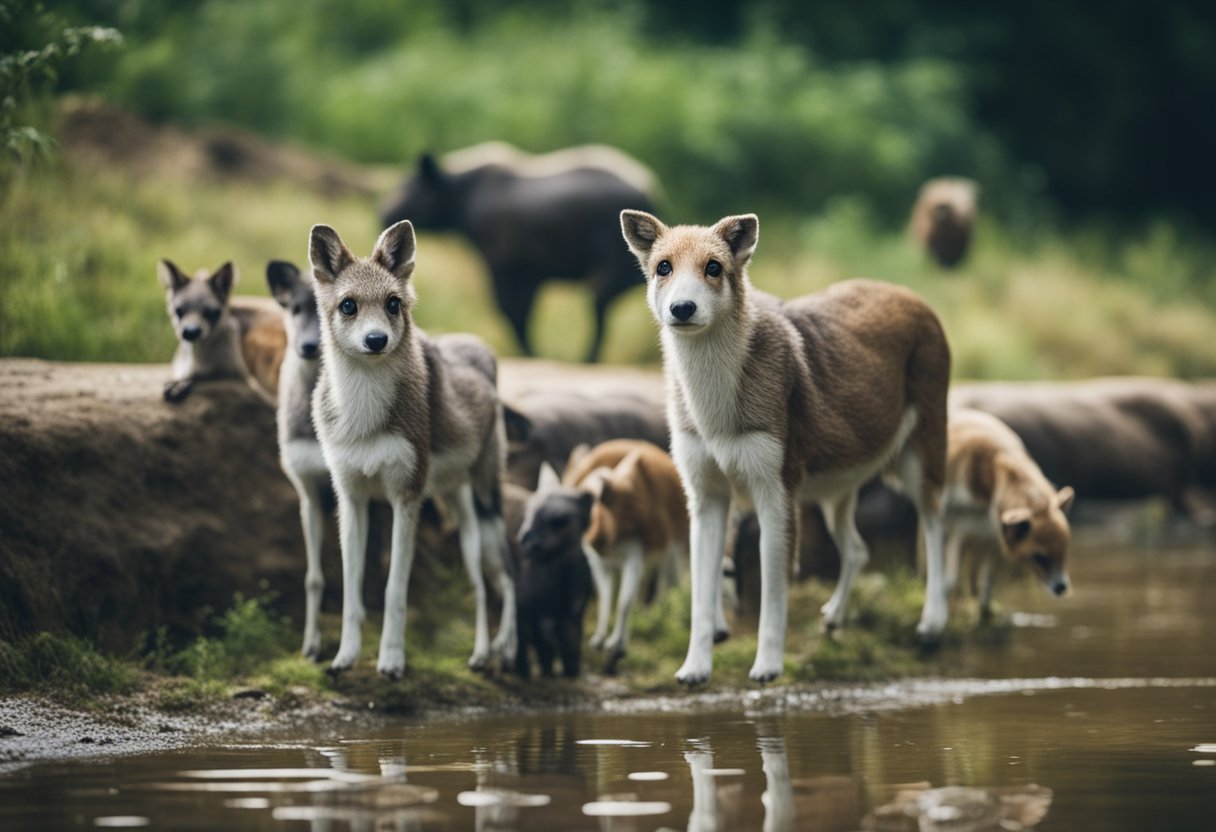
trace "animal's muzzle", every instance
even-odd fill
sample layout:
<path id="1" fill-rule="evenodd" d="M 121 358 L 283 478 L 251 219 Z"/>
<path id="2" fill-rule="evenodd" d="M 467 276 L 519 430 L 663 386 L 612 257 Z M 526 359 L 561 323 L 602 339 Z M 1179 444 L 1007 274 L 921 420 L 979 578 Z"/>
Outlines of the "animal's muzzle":
<path id="1" fill-rule="evenodd" d="M 182 333 L 183 340 L 192 341 L 198 340 L 202 334 L 202 330 L 200 326 L 196 325 L 190 325 L 183 328 Z"/>
<path id="2" fill-rule="evenodd" d="M 301 357 L 308 359 L 315 359 L 319 354 L 319 345 L 315 342 L 306 342 L 301 344 L 299 350 Z"/>
<path id="3" fill-rule="evenodd" d="M 387 334 L 380 332 L 371 332 L 366 335 L 364 339 L 365 346 L 373 353 L 380 353 L 386 346 L 389 339 Z"/>

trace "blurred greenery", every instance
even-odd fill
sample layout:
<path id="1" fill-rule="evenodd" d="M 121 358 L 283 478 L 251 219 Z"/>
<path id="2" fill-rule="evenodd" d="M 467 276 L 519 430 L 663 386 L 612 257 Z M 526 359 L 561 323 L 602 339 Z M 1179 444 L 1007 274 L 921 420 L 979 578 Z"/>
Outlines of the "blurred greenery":
<path id="1" fill-rule="evenodd" d="M 1096 228 L 1066 236 L 1044 231 L 1028 236 L 992 219 L 981 223 L 973 256 L 952 277 L 946 278 L 898 231 L 887 230 L 865 200 L 839 197 L 812 216 L 762 218 L 761 239 L 751 272 L 757 286 L 788 298 L 851 276 L 879 277 L 908 285 L 925 296 L 941 314 L 952 344 L 956 377 L 980 379 L 1072 378 L 1125 373 L 1192 377 L 1216 375 L 1214 287 L 1203 283 L 1213 253 L 1164 224 L 1115 239 Z M 8 267 L 0 288 L 0 354 L 97 361 L 168 361 L 176 344 L 153 265 L 158 257 L 169 256 L 189 271 L 234 260 L 241 274 L 237 292 L 265 294 L 264 269 L 267 259 L 305 260 L 307 228 L 321 220 L 335 226 L 355 252 L 369 252 L 377 235 L 377 221 L 365 198 L 324 196 L 292 183 L 263 184 L 173 176 L 135 176 L 62 158 L 19 175 L 0 196 L 0 255 Z M 417 320 L 431 331 L 475 331 L 503 355 L 518 350 L 490 295 L 484 265 L 467 244 L 451 235 L 421 235 L 419 243 Z M 531 326 L 541 354 L 574 361 L 583 354 L 590 329 L 590 299 L 575 286 L 547 285 Z M 610 362 L 658 364 L 658 339 L 639 285 L 610 309 L 605 357 Z"/>

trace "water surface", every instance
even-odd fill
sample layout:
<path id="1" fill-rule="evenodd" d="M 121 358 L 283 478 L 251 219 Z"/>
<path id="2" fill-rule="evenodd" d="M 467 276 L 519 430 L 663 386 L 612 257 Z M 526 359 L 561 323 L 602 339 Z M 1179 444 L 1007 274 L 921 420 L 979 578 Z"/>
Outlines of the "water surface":
<path id="1" fill-rule="evenodd" d="M 1020 613 L 1017 627 L 999 644 L 946 655 L 967 678 L 924 681 L 816 696 L 743 696 L 702 711 L 661 710 L 671 702 L 602 711 L 398 723 L 325 741 L 289 737 L 119 759 L 35 764 L 0 778 L 0 829 L 151 827 L 181 829 L 443 830 L 858 829 L 1215 829 L 1216 806 L 1216 553 L 1204 546 L 1151 551 L 1077 547 L 1073 597 L 1057 602 L 1032 585 L 1003 588 L 997 598 Z"/>

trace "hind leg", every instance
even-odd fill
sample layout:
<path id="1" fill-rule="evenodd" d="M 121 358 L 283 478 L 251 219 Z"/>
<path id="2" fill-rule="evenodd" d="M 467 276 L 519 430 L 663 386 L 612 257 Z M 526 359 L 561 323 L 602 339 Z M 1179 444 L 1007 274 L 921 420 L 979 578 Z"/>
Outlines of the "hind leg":
<path id="1" fill-rule="evenodd" d="M 841 560 L 841 572 L 835 589 L 829 600 L 821 609 L 822 625 L 825 630 L 830 632 L 843 625 L 852 584 L 858 574 L 868 561 L 869 557 L 868 549 L 856 526 L 855 515 L 859 490 L 854 490 L 833 501 L 821 503 L 821 507 L 828 530 L 839 551 Z"/>
<path id="2" fill-rule="evenodd" d="M 319 622 L 322 597 L 325 583 L 322 568 L 321 549 L 324 527 L 324 517 L 320 503 L 320 482 L 292 477 L 299 497 L 301 519 L 304 536 L 307 568 L 305 577 L 306 603 L 304 640 L 301 652 L 303 656 L 314 661 L 320 658 L 322 640 Z"/>
<path id="3" fill-rule="evenodd" d="M 482 570 L 482 557 L 480 531 L 476 516 L 471 485 L 465 484 L 445 501 L 455 509 L 458 518 L 460 545 L 464 564 L 474 591 L 476 608 L 475 619 L 475 641 L 473 653 L 468 663 L 472 669 L 483 669 L 489 666 L 490 652 L 487 597 Z"/>
<path id="4" fill-rule="evenodd" d="M 930 477 L 923 461 L 924 455 L 914 442 L 901 453 L 899 461 L 899 478 L 905 493 L 910 496 L 917 510 L 925 555 L 926 581 L 926 595 L 921 618 L 917 628 L 918 635 L 927 640 L 936 640 L 944 630 L 948 617 L 948 604 L 944 538 L 945 534 L 942 508 L 940 476 Z"/>
<path id="5" fill-rule="evenodd" d="M 501 657 L 506 667 L 512 661 L 518 648 L 517 603 L 515 583 L 505 564 L 506 543 L 505 530 L 501 518 L 479 518 L 483 567 L 490 582 L 502 599 L 502 608 L 498 629 L 491 647 L 492 652 Z"/>
<path id="6" fill-rule="evenodd" d="M 641 582 L 644 564 L 644 551 L 639 541 L 629 541 L 624 544 L 625 551 L 618 594 L 615 627 L 604 644 L 609 654 L 605 667 L 605 672 L 610 674 L 615 672 L 616 664 L 626 653 L 630 612 Z"/>

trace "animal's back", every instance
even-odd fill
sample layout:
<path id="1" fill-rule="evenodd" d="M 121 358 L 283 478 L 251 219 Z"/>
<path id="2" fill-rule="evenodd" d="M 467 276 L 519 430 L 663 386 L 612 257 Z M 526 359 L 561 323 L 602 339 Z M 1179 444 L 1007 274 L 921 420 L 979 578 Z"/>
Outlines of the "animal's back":
<path id="1" fill-rule="evenodd" d="M 796 425 L 791 439 L 805 441 L 812 469 L 845 469 L 871 459 L 878 449 L 874 445 L 896 435 L 908 407 L 916 408 L 918 421 L 942 418 L 943 428 L 950 368 L 949 350 L 943 329 L 933 309 L 919 296 L 903 287 L 877 281 L 852 280 L 838 283 L 821 292 L 797 298 L 782 304 L 781 312 L 799 334 L 807 375 L 794 395 L 799 416 L 807 422 L 800 431 Z"/>
<path id="2" fill-rule="evenodd" d="M 230 313 L 236 321 L 240 334 L 242 358 L 251 376 L 259 386 L 273 396 L 277 394 L 280 370 L 287 344 L 286 332 L 282 322 L 282 311 L 272 299 L 255 296 L 233 296 L 229 302 Z"/>
<path id="3" fill-rule="evenodd" d="M 642 440 L 620 439 L 601 443 L 571 465 L 563 480 L 567 485 L 579 486 L 599 468 L 614 468 L 631 454 L 638 454 L 634 491 L 625 498 L 630 502 L 616 513 L 619 537 L 641 539 L 648 550 L 659 549 L 674 541 L 688 542 L 688 518 L 685 496 L 677 468 L 669 455 L 654 444 Z"/>

